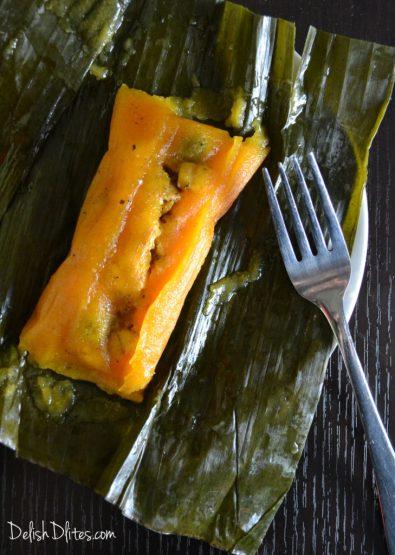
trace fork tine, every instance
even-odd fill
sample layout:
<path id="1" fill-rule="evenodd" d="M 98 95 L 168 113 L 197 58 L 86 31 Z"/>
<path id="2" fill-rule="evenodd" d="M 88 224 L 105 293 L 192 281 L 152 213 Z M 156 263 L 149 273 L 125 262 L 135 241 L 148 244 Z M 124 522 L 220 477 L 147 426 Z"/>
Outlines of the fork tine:
<path id="1" fill-rule="evenodd" d="M 328 224 L 330 237 L 332 241 L 333 246 L 337 245 L 345 248 L 348 254 L 347 247 L 340 224 L 338 220 L 321 173 L 313 152 L 310 152 L 307 156 L 313 175 L 315 184 L 320 196 L 323 208 Z"/>
<path id="2" fill-rule="evenodd" d="M 282 182 L 285 189 L 287 199 L 293 221 L 295 232 L 297 242 L 301 252 L 302 257 L 311 255 L 311 251 L 303 225 L 295 201 L 287 176 L 283 167 L 281 163 L 279 165 L 279 169 Z"/>
<path id="3" fill-rule="evenodd" d="M 295 154 L 292 158 L 294 169 L 301 194 L 305 206 L 311 223 L 312 229 L 312 233 L 314 240 L 315 245 L 318 251 L 326 249 L 326 244 L 323 235 L 309 191 L 301 168 L 298 160 Z"/>
<path id="4" fill-rule="evenodd" d="M 268 170 L 264 168 L 262 173 L 267 192 L 268 199 L 274 225 L 283 259 L 287 268 L 288 264 L 297 262 L 296 258 L 283 217 L 273 186 Z"/>

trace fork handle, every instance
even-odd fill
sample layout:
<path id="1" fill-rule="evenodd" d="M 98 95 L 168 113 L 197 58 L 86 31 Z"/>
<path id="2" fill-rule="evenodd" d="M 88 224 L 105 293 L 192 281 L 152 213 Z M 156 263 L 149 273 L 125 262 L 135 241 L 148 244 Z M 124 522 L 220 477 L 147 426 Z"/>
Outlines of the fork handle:
<path id="1" fill-rule="evenodd" d="M 338 300 L 333 307 L 321 307 L 335 334 L 356 396 L 361 418 L 370 450 L 378 489 L 381 508 L 388 548 L 390 555 L 395 555 L 395 453 L 381 419 L 372 395 L 355 347 L 345 315 L 342 300 Z"/>

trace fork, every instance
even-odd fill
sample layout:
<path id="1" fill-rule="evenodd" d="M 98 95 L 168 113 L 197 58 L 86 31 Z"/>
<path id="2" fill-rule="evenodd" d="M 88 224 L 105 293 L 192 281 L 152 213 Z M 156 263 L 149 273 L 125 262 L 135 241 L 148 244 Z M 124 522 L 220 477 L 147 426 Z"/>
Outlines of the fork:
<path id="1" fill-rule="evenodd" d="M 314 154 L 310 152 L 307 156 L 308 161 L 328 227 L 330 244 L 328 249 L 300 164 L 295 156 L 291 158 L 294 172 L 302 201 L 309 220 L 314 250 L 312 249 L 284 168 L 279 164 L 280 179 L 285 193 L 299 254 L 295 252 L 268 170 L 263 169 L 263 175 L 274 225 L 285 267 L 290 279 L 298 293 L 321 309 L 328 321 L 337 339 L 357 401 L 372 459 L 378 489 L 383 520 L 390 555 L 395 555 L 395 453 L 380 417 L 354 345 L 344 310 L 343 297 L 351 275 L 351 262 L 346 243 Z"/>

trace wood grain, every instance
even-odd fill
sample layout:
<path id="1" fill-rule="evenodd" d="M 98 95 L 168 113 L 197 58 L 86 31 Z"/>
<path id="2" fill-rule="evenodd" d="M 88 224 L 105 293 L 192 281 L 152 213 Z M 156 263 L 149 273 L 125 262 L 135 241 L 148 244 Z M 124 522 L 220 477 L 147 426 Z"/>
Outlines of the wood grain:
<path id="1" fill-rule="evenodd" d="M 370 462 L 352 391 L 339 356 L 336 352 L 331 361 L 321 400 L 297 473 L 295 482 L 276 516 L 259 552 L 263 555 L 355 554 L 360 555 L 383 555 L 386 551 Z M 8 449 L 0 447 L 0 553 L 43 554 L 87 554 L 214 555 L 220 552 L 198 541 L 153 533 L 124 518 L 119 511 L 95 494 L 63 477 L 19 459 Z M 365 279 L 353 321 L 353 334 L 379 408 L 394 443 L 395 441 L 395 373 L 392 369 L 395 357 L 395 307 L 393 297 L 395 270 L 395 149 L 394 144 L 395 108 L 391 105 L 371 151 L 368 186 L 370 229 L 369 250 Z M 295 20 L 297 24 L 297 45 L 300 50 L 309 23 L 330 31 L 395 45 L 395 0 L 332 0 L 252 0 L 240 2 L 259 12 Z M 38 526 L 42 520 L 63 523 L 67 520 L 79 529 L 114 530 L 116 540 L 90 543 L 74 541 L 70 543 L 50 541 L 32 543 L 8 540 L 10 520 L 25 527 L 32 519 Z"/>

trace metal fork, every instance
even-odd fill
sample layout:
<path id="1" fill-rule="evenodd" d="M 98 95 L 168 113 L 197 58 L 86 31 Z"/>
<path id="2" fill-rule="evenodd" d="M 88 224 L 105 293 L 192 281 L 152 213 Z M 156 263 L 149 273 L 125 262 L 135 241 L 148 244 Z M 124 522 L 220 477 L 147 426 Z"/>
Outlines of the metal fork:
<path id="1" fill-rule="evenodd" d="M 316 253 L 311 248 L 290 184 L 283 166 L 279 165 L 281 183 L 284 188 L 297 244 L 300 252 L 299 256 L 295 253 L 269 173 L 265 168 L 263 174 L 274 224 L 286 270 L 294 286 L 299 294 L 319 307 L 326 317 L 337 339 L 357 400 L 359 409 L 371 455 L 377 483 L 388 548 L 391 555 L 395 555 L 395 453 L 378 412 L 354 345 L 344 311 L 343 298 L 351 273 L 351 263 L 345 240 L 322 176 L 313 153 L 309 153 L 307 157 L 327 223 L 331 242 L 331 248 L 327 247 L 302 170 L 296 157 L 292 158 L 293 167 L 303 204 L 308 215 L 312 237 Z"/>

